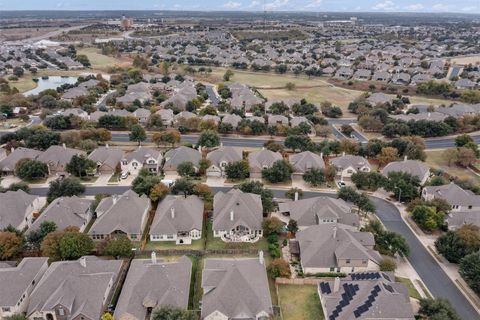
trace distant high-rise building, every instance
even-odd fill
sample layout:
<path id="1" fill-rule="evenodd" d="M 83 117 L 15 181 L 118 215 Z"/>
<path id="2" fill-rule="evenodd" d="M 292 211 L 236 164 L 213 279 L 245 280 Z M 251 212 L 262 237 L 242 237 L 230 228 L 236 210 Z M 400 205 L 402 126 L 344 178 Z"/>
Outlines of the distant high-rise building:
<path id="1" fill-rule="evenodd" d="M 124 15 L 123 15 L 121 20 L 121 24 L 122 28 L 126 30 L 132 28 L 133 26 L 133 19 L 129 18 L 128 18 Z"/>

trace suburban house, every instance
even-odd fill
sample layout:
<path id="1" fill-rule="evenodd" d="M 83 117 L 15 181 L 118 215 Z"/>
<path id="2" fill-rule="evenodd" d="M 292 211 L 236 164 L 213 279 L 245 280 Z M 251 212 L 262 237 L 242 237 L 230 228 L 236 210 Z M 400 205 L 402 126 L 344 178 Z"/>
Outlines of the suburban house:
<path id="1" fill-rule="evenodd" d="M 31 320 L 95 320 L 100 319 L 114 292 L 122 264 L 122 260 L 108 260 L 102 259 L 92 256 L 85 256 L 73 261 L 60 261 L 52 263 L 45 274 L 32 293 L 27 310 L 27 317 Z"/>
<path id="2" fill-rule="evenodd" d="M 202 303 L 201 318 L 205 320 L 251 319 L 263 320 L 270 319 L 273 313 L 268 281 L 262 253 L 259 258 L 250 258 L 222 259 L 208 258 L 205 260 L 204 269 L 202 273 L 202 286 L 203 292 Z"/>
<path id="3" fill-rule="evenodd" d="M 48 267 L 48 258 L 40 257 L 32 257 L 30 258 L 25 258 L 16 266 L 9 266 L 5 265 L 0 267 L 0 282 L 2 289 L 0 292 L 0 319 L 1 319 L 26 312 L 31 293 L 46 271 Z"/>
<path id="4" fill-rule="evenodd" d="M 383 175 L 387 177 L 390 172 L 402 172 L 418 178 L 420 182 L 420 185 L 424 185 L 428 179 L 430 175 L 430 168 L 422 162 L 417 160 L 409 160 L 405 157 L 404 161 L 397 161 L 388 163 L 383 169 L 382 172 Z"/>
<path id="5" fill-rule="evenodd" d="M 16 166 L 20 160 L 25 159 L 37 159 L 43 152 L 33 149 L 20 147 L 16 149 L 12 148 L 9 155 L 0 160 L 0 168 L 1 174 L 6 175 L 14 175 Z"/>
<path id="6" fill-rule="evenodd" d="M 40 216 L 36 218 L 29 230 L 38 230 L 42 222 L 47 221 L 55 222 L 58 230 L 63 230 L 68 227 L 79 227 L 79 232 L 83 232 L 92 218 L 93 214 L 91 210 L 91 205 L 93 201 L 89 199 L 80 198 L 76 196 L 70 197 L 61 197 L 54 200 L 44 209 Z"/>
<path id="7" fill-rule="evenodd" d="M 151 114 L 150 110 L 143 108 L 138 108 L 132 113 L 135 118 L 137 119 L 140 124 L 146 124 Z"/>
<path id="8" fill-rule="evenodd" d="M 160 115 L 162 122 L 163 125 L 167 127 L 170 127 L 173 123 L 174 114 L 172 109 L 160 109 L 154 114 Z"/>
<path id="9" fill-rule="evenodd" d="M 62 145 L 64 146 L 52 145 L 40 155 L 36 159 L 47 164 L 49 173 L 51 175 L 55 175 L 64 176 L 69 174 L 66 171 L 66 165 L 70 162 L 71 158 L 75 155 L 79 156 L 84 155 L 86 156 L 86 152 L 77 149 L 67 148 L 65 144 Z"/>
<path id="10" fill-rule="evenodd" d="M 88 157 L 90 160 L 95 161 L 97 165 L 96 170 L 97 174 L 114 174 L 117 170 L 117 168 L 120 168 L 120 163 L 124 156 L 123 151 L 118 148 L 110 148 L 108 145 L 96 148 Z"/>
<path id="11" fill-rule="evenodd" d="M 289 122 L 289 120 L 286 116 L 280 115 L 269 115 L 268 118 L 268 124 L 269 126 L 282 125 L 288 126 Z"/>
<path id="12" fill-rule="evenodd" d="M 248 193 L 244 193 L 237 189 L 231 189 L 228 193 L 219 192 L 215 194 L 213 202 L 213 233 L 214 237 L 219 237 L 226 242 L 256 242 L 263 234 L 262 224 L 263 218 L 263 208 L 260 196 L 256 194 Z"/>
<path id="13" fill-rule="evenodd" d="M 242 160 L 242 152 L 240 149 L 233 147 L 223 147 L 223 146 L 212 151 L 207 154 L 206 159 L 210 161 L 210 165 L 206 171 L 206 175 L 210 177 L 225 177 L 225 169 L 228 164 L 231 164 Z"/>
<path id="14" fill-rule="evenodd" d="M 392 98 L 385 94 L 380 92 L 378 92 L 370 95 L 366 100 L 367 103 L 373 106 L 382 105 L 388 103 L 392 100 Z"/>
<path id="15" fill-rule="evenodd" d="M 222 123 L 232 125 L 233 129 L 235 130 L 242 119 L 241 117 L 235 114 L 226 114 L 222 119 Z"/>
<path id="16" fill-rule="evenodd" d="M 143 233 L 151 206 L 150 199 L 145 195 L 140 196 L 132 190 L 127 190 L 123 195 L 114 195 L 110 197 L 102 199 L 95 212 L 97 217 L 89 231 L 89 235 L 95 240 L 101 240 L 120 235 L 126 235 L 131 241 L 139 241 Z"/>
<path id="17" fill-rule="evenodd" d="M 392 319 L 411 320 L 415 319 L 407 288 L 403 284 L 395 282 L 395 277 L 393 273 L 379 272 L 362 272 L 360 273 L 352 273 L 348 277 L 340 279 L 338 277 L 331 280 L 323 281 L 318 284 L 318 292 L 324 315 L 324 319 L 346 320 L 359 319 L 391 320 Z"/>
<path id="18" fill-rule="evenodd" d="M 270 168 L 273 164 L 275 162 L 283 159 L 282 155 L 278 152 L 274 152 L 267 149 L 262 149 L 262 150 L 249 153 L 248 158 L 250 173 L 250 177 L 258 179 L 262 177 L 262 170 L 266 168 Z"/>
<path id="19" fill-rule="evenodd" d="M 330 158 L 330 162 L 336 169 L 337 173 L 337 177 L 340 181 L 349 180 L 354 173 L 361 172 L 371 172 L 371 167 L 367 159 L 364 158 L 364 157 L 352 155 L 345 155 L 331 159 Z"/>
<path id="20" fill-rule="evenodd" d="M 152 172 L 158 172 L 162 161 L 162 154 L 158 151 L 154 149 L 149 148 L 145 148 L 140 146 L 138 149 L 130 153 L 125 154 L 121 161 L 121 168 L 122 172 L 129 172 L 133 175 L 138 174 L 141 169 L 145 168 Z"/>
<path id="21" fill-rule="evenodd" d="M 449 184 L 438 186 L 428 186 L 422 189 L 422 198 L 427 201 L 435 199 L 442 199 L 448 202 L 451 206 L 453 211 L 463 211 L 480 210 L 480 196 L 474 194 L 472 191 L 463 189 L 454 183 L 452 182 Z"/>
<path id="22" fill-rule="evenodd" d="M 292 180 L 300 180 L 303 178 L 303 174 L 309 170 L 313 168 L 318 169 L 325 169 L 325 164 L 322 155 L 318 155 L 310 151 L 300 152 L 302 153 L 291 154 L 288 159 L 293 168 Z"/>
<path id="23" fill-rule="evenodd" d="M 197 171 L 199 168 L 199 163 L 202 158 L 201 154 L 198 150 L 184 146 L 180 146 L 180 147 L 170 150 L 165 153 L 165 162 L 163 168 L 165 175 L 177 175 L 177 166 L 182 163 L 187 162 L 191 162 Z"/>
<path id="24" fill-rule="evenodd" d="M 132 260 L 127 276 L 114 312 L 114 318 L 120 320 L 145 320 L 152 310 L 158 307 L 167 306 L 172 306 L 184 309 L 188 309 L 188 305 L 192 267 L 192 262 L 188 257 L 183 256 L 176 261 L 170 262 L 157 260 L 155 252 L 152 252 L 152 259 L 136 259 Z"/>
<path id="25" fill-rule="evenodd" d="M 338 199 L 326 196 L 317 197 L 287 202 L 279 203 L 279 212 L 287 216 L 291 219 L 296 221 L 299 228 L 301 230 L 313 225 L 328 223 L 337 223 L 355 227 L 359 227 L 360 223 L 359 215 L 352 211 L 353 205 L 350 204 L 341 199 Z"/>
<path id="26" fill-rule="evenodd" d="M 45 202 L 40 197 L 28 194 L 22 190 L 18 190 L 16 191 L 8 191 L 4 193 L 0 193 L 0 230 L 5 228 L 11 226 L 18 230 L 22 230 L 27 227 L 30 227 L 35 217 L 39 212 Z"/>
<path id="27" fill-rule="evenodd" d="M 192 240 L 196 240 L 200 239 L 202 235 L 203 217 L 204 206 L 203 201 L 194 195 L 186 197 L 178 197 L 169 195 L 159 203 L 150 230 L 150 241 L 174 241 L 178 244 L 191 244 Z"/>
<path id="28" fill-rule="evenodd" d="M 452 211 L 446 216 L 446 220 L 447 224 L 449 230 L 456 230 L 467 224 L 475 225 L 480 227 L 480 210 L 474 210 L 472 211 Z"/>
<path id="29" fill-rule="evenodd" d="M 300 262 L 304 273 L 337 272 L 351 273 L 357 271 L 377 271 L 382 258 L 378 252 L 374 250 L 375 243 L 373 234 L 366 232 L 360 232 L 354 227 L 336 223 L 324 223 L 308 227 L 300 231 L 296 234 L 299 252 L 292 251 L 292 254 L 299 254 L 300 258 Z"/>

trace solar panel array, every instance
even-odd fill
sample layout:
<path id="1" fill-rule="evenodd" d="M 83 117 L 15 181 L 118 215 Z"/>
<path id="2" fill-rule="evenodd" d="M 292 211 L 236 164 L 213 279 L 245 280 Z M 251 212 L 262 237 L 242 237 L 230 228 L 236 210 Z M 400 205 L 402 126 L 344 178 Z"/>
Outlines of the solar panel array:
<path id="1" fill-rule="evenodd" d="M 325 282 L 320 282 L 319 286 L 320 286 L 321 293 L 324 294 L 330 294 L 331 292 L 330 286 L 329 283 Z"/>
<path id="2" fill-rule="evenodd" d="M 331 320 L 335 320 L 346 305 L 347 307 L 353 298 L 359 289 L 358 283 L 354 285 L 350 284 L 343 284 L 343 287 L 344 291 L 341 296 L 342 298 L 339 303 L 333 311 L 329 318 Z"/>
<path id="3" fill-rule="evenodd" d="M 351 274 L 352 281 L 353 280 L 372 280 L 379 279 L 381 276 L 379 272 L 364 272 L 362 273 L 355 273 Z"/>
<path id="4" fill-rule="evenodd" d="M 381 290 L 379 285 L 375 285 L 370 294 L 367 298 L 367 301 L 356 309 L 354 312 L 355 317 L 358 318 L 364 313 L 367 312 L 372 305 Z"/>

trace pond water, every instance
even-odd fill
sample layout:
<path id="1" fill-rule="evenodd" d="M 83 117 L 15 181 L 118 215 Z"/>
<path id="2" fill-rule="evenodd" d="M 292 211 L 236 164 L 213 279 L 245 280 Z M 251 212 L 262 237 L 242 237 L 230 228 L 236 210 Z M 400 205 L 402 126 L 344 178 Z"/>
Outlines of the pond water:
<path id="1" fill-rule="evenodd" d="M 40 77 L 38 78 L 37 87 L 24 93 L 24 96 L 28 96 L 35 95 L 46 89 L 55 89 L 59 87 L 64 84 L 74 84 L 76 83 L 78 78 L 76 77 L 67 77 L 55 76 L 51 76 L 47 78 L 49 79 L 42 78 Z"/>

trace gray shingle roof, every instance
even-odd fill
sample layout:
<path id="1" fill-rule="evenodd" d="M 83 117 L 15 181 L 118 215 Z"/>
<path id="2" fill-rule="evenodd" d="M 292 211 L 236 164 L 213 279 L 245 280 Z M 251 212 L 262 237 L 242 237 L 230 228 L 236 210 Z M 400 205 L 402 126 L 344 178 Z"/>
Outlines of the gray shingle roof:
<path id="1" fill-rule="evenodd" d="M 265 167 L 272 167 L 273 163 L 284 158 L 282 156 L 279 152 L 274 152 L 267 149 L 263 149 L 263 150 L 251 152 L 248 156 L 250 170 L 257 171 L 261 171 Z"/>
<path id="2" fill-rule="evenodd" d="M 470 206 L 468 205 L 476 206 L 480 206 L 480 196 L 476 195 L 469 190 L 465 190 L 453 183 L 439 186 L 428 186 L 424 188 L 424 192 L 428 194 L 433 195 L 434 198 L 438 198 L 446 200 L 449 204 L 453 205 L 457 205 Z"/>
<path id="3" fill-rule="evenodd" d="M 187 257 L 183 256 L 178 261 L 170 262 L 157 261 L 153 264 L 151 259 L 134 259 L 131 263 L 122 291 L 115 309 L 114 317 L 119 320 L 126 319 L 130 319 L 144 320 L 147 313 L 147 307 L 155 308 L 168 305 L 177 307 L 187 309 L 188 305 L 192 263 Z"/>
<path id="4" fill-rule="evenodd" d="M 430 172 L 429 167 L 422 162 L 417 160 L 405 160 L 401 161 L 390 162 L 383 168 L 382 173 L 386 176 L 391 172 L 403 172 L 418 177 L 422 181 L 425 176 Z"/>
<path id="5" fill-rule="evenodd" d="M 150 230 L 150 234 L 161 235 L 169 234 L 168 235 L 176 234 L 180 231 L 202 230 L 203 213 L 204 205 L 202 201 L 197 196 L 193 195 L 186 198 L 182 197 L 177 197 L 169 195 L 158 205 Z"/>
<path id="6" fill-rule="evenodd" d="M 164 170 L 176 170 L 177 166 L 182 163 L 186 162 L 190 162 L 198 168 L 201 158 L 201 154 L 198 150 L 183 146 L 170 150 L 165 153 L 165 159 Z"/>
<path id="7" fill-rule="evenodd" d="M 6 267 L 0 268 L 0 282 L 2 289 L 0 292 L 0 306 L 15 306 L 32 282 L 41 271 L 42 268 L 47 268 L 48 258 L 25 258 L 15 267 Z"/>
<path id="8" fill-rule="evenodd" d="M 39 156 L 38 160 L 43 162 L 47 164 L 60 165 L 66 165 L 71 159 L 75 155 L 86 155 L 85 151 L 69 148 L 64 146 L 52 145 Z"/>
<path id="9" fill-rule="evenodd" d="M 369 248 L 375 245 L 373 234 L 366 232 L 361 232 L 350 226 L 332 223 L 316 225 L 310 227 L 297 233 L 297 239 L 300 246 L 302 267 L 311 268 L 328 268 L 336 266 L 339 259 L 372 260 L 378 264 L 381 260 L 381 256 L 375 251 Z"/>
<path id="10" fill-rule="evenodd" d="M 213 230 L 230 230 L 239 225 L 247 226 L 252 230 L 260 230 L 263 218 L 263 209 L 260 195 L 249 193 L 244 193 L 237 189 L 232 189 L 226 193 L 220 192 L 216 193 L 214 197 L 213 208 L 214 206 L 213 219 Z M 231 211 L 233 211 L 233 221 L 232 217 Z"/>
<path id="11" fill-rule="evenodd" d="M 8 191 L 4 193 L 0 193 L 0 230 L 10 225 L 16 228 L 20 225 L 25 218 L 28 209 L 33 211 L 33 202 L 39 197 L 25 193 L 23 190 L 18 190 L 16 191 Z"/>
<path id="12" fill-rule="evenodd" d="M 318 221 L 324 219 L 333 219 L 342 224 L 354 226 L 359 226 L 359 216 L 352 212 L 352 205 L 347 203 L 343 200 L 325 196 L 318 197 L 310 198 L 291 202 L 279 203 L 279 212 L 290 212 L 290 218 L 296 221 L 299 226 L 310 226 L 318 224 Z"/>
<path id="13" fill-rule="evenodd" d="M 125 155 L 124 156 L 122 160 L 125 160 L 129 162 L 133 160 L 137 160 L 138 162 L 143 164 L 148 158 L 151 158 L 159 160 L 161 159 L 161 154 L 160 152 L 156 150 L 151 148 L 139 147 L 138 149 L 132 152 Z"/>
<path id="14" fill-rule="evenodd" d="M 34 311 L 51 311 L 56 306 L 60 304 L 67 310 L 69 315 L 66 319 L 73 319 L 78 316 L 82 315 L 91 319 L 99 319 L 103 312 L 104 304 L 103 302 L 109 283 L 115 283 L 121 268 L 122 261 L 114 260 L 105 260 L 90 256 L 88 257 L 83 257 L 75 261 L 62 261 L 52 263 L 42 279 L 32 293 L 28 307 L 27 315 L 31 315 Z M 114 286 L 109 289 L 113 290 Z M 82 266 L 82 259 L 84 262 Z"/>
<path id="15" fill-rule="evenodd" d="M 265 266 L 257 258 L 229 259 L 210 259 L 206 259 L 204 269 L 202 275 L 202 286 L 204 293 L 202 300 L 202 318 L 209 315 L 217 310 L 231 319 L 256 319 L 256 315 L 263 311 L 268 314 L 272 314 L 272 305 Z"/>
<path id="16" fill-rule="evenodd" d="M 88 234 L 109 234 L 117 230 L 122 231 L 128 234 L 141 234 L 144 220 L 150 207 L 150 201 L 148 197 L 144 195 L 139 197 L 133 190 L 128 190 L 120 196 L 115 195 L 102 200 L 99 205 L 103 212 L 96 220 L 93 224 Z M 99 211 L 97 207 L 97 215 Z"/>
<path id="17" fill-rule="evenodd" d="M 2 160 L 0 162 L 0 170 L 5 171 L 14 171 L 16 165 L 19 160 L 24 159 L 36 159 L 40 154 L 41 156 L 42 152 L 34 149 L 20 147 L 16 149 L 15 149 L 6 157 Z"/>
<path id="18" fill-rule="evenodd" d="M 108 166 L 109 168 L 116 169 L 117 165 L 119 164 L 123 157 L 123 150 L 116 148 L 111 148 L 107 146 L 103 146 L 95 149 L 88 157 L 90 159 L 94 161 L 98 164 L 102 166 Z"/>
<path id="19" fill-rule="evenodd" d="M 463 226 L 463 225 L 470 224 L 480 227 L 480 211 L 476 210 L 471 210 L 473 211 L 454 211 L 450 212 L 446 218 L 446 221 L 448 225 L 449 229 L 457 229 Z"/>
<path id="20" fill-rule="evenodd" d="M 356 169 L 358 169 L 364 166 L 370 167 L 368 161 L 364 158 L 360 156 L 350 155 L 344 155 L 346 156 L 335 157 L 337 158 L 330 159 L 331 164 L 335 166 L 336 168 L 340 169 L 344 169 L 349 167 L 350 166 Z"/>
<path id="21" fill-rule="evenodd" d="M 321 156 L 309 151 L 299 153 L 290 155 L 289 157 L 289 161 L 292 165 L 294 169 L 294 173 L 305 173 L 309 169 L 314 168 L 321 169 L 325 168 L 325 164 Z"/>
<path id="22" fill-rule="evenodd" d="M 231 163 L 237 162 L 242 160 L 242 151 L 239 149 L 234 147 L 230 147 L 226 146 L 228 147 L 221 147 L 212 151 L 208 153 L 206 157 L 211 163 L 211 164 L 216 165 L 218 168 L 222 162 Z"/>
<path id="23" fill-rule="evenodd" d="M 51 202 L 48 206 L 35 221 L 29 230 L 37 230 L 44 221 L 54 221 L 58 230 L 63 230 L 70 226 L 81 227 L 89 220 L 90 212 L 90 207 L 93 201 L 88 199 L 83 199 L 76 196 L 71 197 L 60 197 Z"/>

